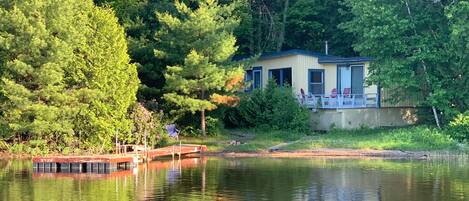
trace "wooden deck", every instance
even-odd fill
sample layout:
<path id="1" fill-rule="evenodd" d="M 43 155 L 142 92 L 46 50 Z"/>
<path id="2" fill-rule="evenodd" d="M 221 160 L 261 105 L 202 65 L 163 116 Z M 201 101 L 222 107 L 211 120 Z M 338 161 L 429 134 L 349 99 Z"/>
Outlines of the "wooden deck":
<path id="1" fill-rule="evenodd" d="M 34 172 L 39 173 L 111 173 L 117 171 L 128 170 L 133 167 L 137 166 L 139 162 L 153 160 L 158 158 L 171 156 L 172 157 L 178 156 L 180 157 L 183 155 L 203 152 L 207 150 L 206 146 L 202 145 L 193 145 L 181 144 L 162 148 L 140 151 L 131 153 L 121 154 L 98 155 L 80 156 L 57 156 L 35 157 L 32 159 Z"/>

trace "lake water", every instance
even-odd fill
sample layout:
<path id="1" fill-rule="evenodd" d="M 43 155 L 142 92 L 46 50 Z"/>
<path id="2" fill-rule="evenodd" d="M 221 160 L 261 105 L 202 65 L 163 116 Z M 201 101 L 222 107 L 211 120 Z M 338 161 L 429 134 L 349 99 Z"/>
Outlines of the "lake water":
<path id="1" fill-rule="evenodd" d="M 140 165 L 138 169 L 110 174 L 33 174 L 31 161 L 24 160 L 0 161 L 0 200 L 149 200 L 311 200 L 420 200 L 424 201 L 441 200 L 469 200 L 469 163 L 468 159 L 448 160 L 393 160 L 371 159 L 324 159 L 320 158 L 308 159 L 232 158 L 207 157 L 209 158 L 193 158 L 171 161 L 157 161 L 144 165 Z"/>

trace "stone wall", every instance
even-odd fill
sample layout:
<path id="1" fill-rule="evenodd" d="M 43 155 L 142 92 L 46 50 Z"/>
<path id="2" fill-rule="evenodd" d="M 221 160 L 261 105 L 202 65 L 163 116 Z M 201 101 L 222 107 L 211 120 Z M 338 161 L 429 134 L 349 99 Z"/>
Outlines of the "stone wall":
<path id="1" fill-rule="evenodd" d="M 395 127 L 412 125 L 416 123 L 418 119 L 416 114 L 417 110 L 416 108 L 357 108 L 353 109 L 322 109 L 315 112 L 311 112 L 311 125 L 314 130 L 329 130 L 333 128 L 344 129 L 354 129 L 362 127 L 374 128 L 381 127 Z"/>

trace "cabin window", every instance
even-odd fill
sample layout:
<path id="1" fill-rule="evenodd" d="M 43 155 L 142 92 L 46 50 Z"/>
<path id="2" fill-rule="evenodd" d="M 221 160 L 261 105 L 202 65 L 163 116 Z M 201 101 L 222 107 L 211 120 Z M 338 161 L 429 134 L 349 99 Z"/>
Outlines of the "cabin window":
<path id="1" fill-rule="evenodd" d="M 253 67 L 252 70 L 247 70 L 245 73 L 245 81 L 247 82 L 251 82 L 251 85 L 244 90 L 247 91 L 251 91 L 252 89 L 261 88 L 262 88 L 262 67 Z"/>
<path id="2" fill-rule="evenodd" d="M 325 94 L 324 93 L 324 70 L 320 69 L 310 69 L 308 75 L 308 90 L 310 94 L 319 95 Z"/>
<path id="3" fill-rule="evenodd" d="M 275 69 L 269 70 L 269 79 L 274 79 L 278 86 L 284 86 L 288 85 L 291 86 L 292 84 L 292 72 L 291 68 L 284 68 L 280 69 Z"/>

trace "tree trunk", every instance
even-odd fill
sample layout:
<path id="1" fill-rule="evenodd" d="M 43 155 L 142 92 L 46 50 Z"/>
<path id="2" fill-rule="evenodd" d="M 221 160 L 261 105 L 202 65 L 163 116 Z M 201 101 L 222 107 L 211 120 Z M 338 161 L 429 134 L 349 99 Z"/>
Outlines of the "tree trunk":
<path id="1" fill-rule="evenodd" d="M 279 35 L 279 37 L 277 45 L 277 51 L 281 51 L 283 44 L 285 40 L 285 29 L 287 21 L 288 11 L 289 4 L 289 0 L 285 0 L 283 13 L 283 17 L 282 21 L 281 28 Z"/>
<path id="2" fill-rule="evenodd" d="M 420 61 L 422 65 L 425 77 L 426 84 L 428 85 L 430 92 L 429 91 L 429 96 L 432 96 L 432 91 L 433 91 L 429 77 L 427 67 L 425 61 L 422 59 L 420 59 Z M 410 21 L 412 24 L 413 31 L 416 37 L 418 35 L 417 32 L 414 22 L 413 16 L 412 16 L 409 4 L 407 0 L 405 2 Z M 438 128 L 441 129 L 440 122 L 438 116 L 436 107 L 432 104 L 431 107 L 432 107 L 432 111 L 434 116 L 435 122 Z M 420 54 L 422 51 L 422 50 L 419 46 L 418 50 Z"/>
<path id="3" fill-rule="evenodd" d="M 202 110 L 201 113 L 201 125 L 202 133 L 205 138 L 206 135 L 206 127 L 205 114 L 205 110 Z"/>
<path id="4" fill-rule="evenodd" d="M 202 133 L 205 138 L 206 135 L 206 122 L 205 113 L 205 109 L 202 109 L 201 112 L 201 127 Z M 202 101 L 205 97 L 205 92 L 202 88 L 201 95 L 201 96 Z"/>

